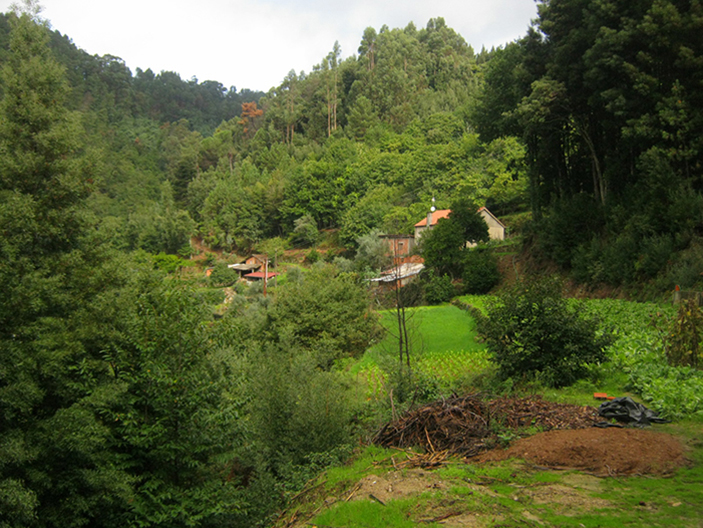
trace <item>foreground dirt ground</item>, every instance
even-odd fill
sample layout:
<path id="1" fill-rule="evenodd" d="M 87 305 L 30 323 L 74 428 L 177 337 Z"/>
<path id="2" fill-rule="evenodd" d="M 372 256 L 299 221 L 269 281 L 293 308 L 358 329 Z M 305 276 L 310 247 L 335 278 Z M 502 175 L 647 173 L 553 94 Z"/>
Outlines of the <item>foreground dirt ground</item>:
<path id="1" fill-rule="evenodd" d="M 623 506 L 623 496 L 609 496 L 609 482 L 627 482 L 628 477 L 646 477 L 654 484 L 674 474 L 680 468 L 693 467 L 687 455 L 693 450 L 668 426 L 655 426 L 642 429 L 633 427 L 594 427 L 603 421 L 593 407 L 550 403 L 538 398 L 508 398 L 482 403 L 471 396 L 436 402 L 412 412 L 385 426 L 375 438 L 395 453 L 390 458 L 369 468 L 366 476 L 328 495 L 305 515 L 296 505 L 283 515 L 278 526 L 295 527 L 309 526 L 314 515 L 344 503 L 364 501 L 381 505 L 383 512 L 395 501 L 409 501 L 408 520 L 415 524 L 450 527 L 553 526 L 545 517 L 578 520 L 596 514 L 615 523 Z M 684 515 L 678 526 L 703 527 L 697 520 L 690 524 L 690 498 L 677 498 L 673 497 L 660 498 L 658 506 L 638 498 L 629 506 L 642 513 L 637 522 L 655 518 L 661 520 L 661 508 L 669 508 Z M 498 431 L 516 433 L 507 447 L 496 441 L 494 421 L 499 425 Z M 377 526 L 386 526 L 379 517 Z M 534 435 L 536 425 L 543 429 Z M 497 473 L 492 468 L 504 468 Z"/>

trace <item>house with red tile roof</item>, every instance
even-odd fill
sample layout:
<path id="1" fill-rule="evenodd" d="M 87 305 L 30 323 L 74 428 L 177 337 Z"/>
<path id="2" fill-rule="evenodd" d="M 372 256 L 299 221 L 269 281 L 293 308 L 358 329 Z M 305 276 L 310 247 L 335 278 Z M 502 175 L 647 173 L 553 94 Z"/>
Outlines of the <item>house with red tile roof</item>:
<path id="1" fill-rule="evenodd" d="M 419 242 L 422 236 L 423 232 L 436 226 L 440 219 L 448 218 L 451 213 L 450 209 L 438 210 L 430 211 L 427 216 L 415 225 L 415 243 Z M 481 207 L 478 211 L 488 226 L 489 238 L 492 240 L 505 240 L 505 225 L 492 213 L 485 207 Z"/>

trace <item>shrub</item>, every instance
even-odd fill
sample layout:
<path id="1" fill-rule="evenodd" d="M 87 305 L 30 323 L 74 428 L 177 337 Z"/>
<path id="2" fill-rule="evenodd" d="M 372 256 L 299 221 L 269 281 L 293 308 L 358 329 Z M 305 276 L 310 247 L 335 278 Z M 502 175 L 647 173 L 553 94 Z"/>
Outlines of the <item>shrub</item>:
<path id="1" fill-rule="evenodd" d="M 159 269 L 168 273 L 174 273 L 178 271 L 186 265 L 185 261 L 179 257 L 175 255 L 171 255 L 161 252 L 158 254 L 153 256 L 154 266 Z"/>
<path id="2" fill-rule="evenodd" d="M 237 272 L 229 268 L 227 264 L 223 263 L 217 263 L 213 268 L 208 280 L 213 286 L 224 287 L 230 286 L 235 283 L 238 278 Z"/>
<path id="3" fill-rule="evenodd" d="M 556 387 L 569 385 L 588 374 L 588 364 L 605 360 L 605 348 L 614 341 L 611 334 L 599 332 L 599 320 L 580 315 L 578 306 L 568 302 L 562 295 L 562 285 L 558 280 L 546 279 L 530 283 L 520 283 L 487 305 L 487 318 L 479 321 L 479 332 L 485 338 L 487 346 L 499 368 L 499 374 L 504 378 L 520 378 L 536 376 L 547 385 Z"/>
<path id="4" fill-rule="evenodd" d="M 320 261 L 321 257 L 319 252 L 313 248 L 306 254 L 305 258 L 305 262 L 310 264 L 314 264 L 319 261 Z"/>
<path id="5" fill-rule="evenodd" d="M 439 380 L 435 377 L 427 374 L 418 369 L 412 369 L 394 360 L 385 362 L 382 367 L 387 376 L 387 383 L 386 388 L 396 404 L 407 404 L 411 403 L 420 405 L 435 400 L 441 396 L 441 391 L 439 385 Z"/>
<path id="6" fill-rule="evenodd" d="M 456 294 L 456 290 L 452 283 L 451 277 L 445 274 L 440 276 L 431 271 L 424 277 L 424 295 L 425 299 L 428 304 L 439 304 L 450 301 Z"/>
<path id="7" fill-rule="evenodd" d="M 500 275 L 496 258 L 490 251 L 481 248 L 478 248 L 467 251 L 464 261 L 463 281 L 465 292 L 469 294 L 484 294 L 488 292 L 500 282 Z"/>

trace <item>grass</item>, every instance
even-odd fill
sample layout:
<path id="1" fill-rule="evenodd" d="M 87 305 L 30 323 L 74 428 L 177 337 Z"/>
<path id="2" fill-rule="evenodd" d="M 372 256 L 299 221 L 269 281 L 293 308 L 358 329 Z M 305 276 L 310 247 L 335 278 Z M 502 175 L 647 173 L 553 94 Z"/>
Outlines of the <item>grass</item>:
<path id="1" fill-rule="evenodd" d="M 327 511 L 314 519 L 313 525 L 321 528 L 326 526 L 343 527 L 355 527 L 384 526 L 400 528 L 409 528 L 414 527 L 418 524 L 410 518 L 413 507 L 417 507 L 424 498 L 417 498 L 394 501 L 386 505 L 370 501 L 344 502 L 335 508 Z M 432 522 L 426 526 L 440 526 Z"/>
<path id="2" fill-rule="evenodd" d="M 451 305 L 414 308 L 406 310 L 406 320 L 413 333 L 411 337 L 416 339 L 414 346 L 419 355 L 426 353 L 440 353 L 452 351 L 470 351 L 482 348 L 475 341 L 475 323 L 467 313 Z M 391 310 L 381 312 L 381 323 L 387 331 L 383 341 L 371 349 L 371 353 L 395 348 L 393 344 L 397 334 L 397 323 L 396 312 Z"/>
<path id="3" fill-rule="evenodd" d="M 600 479 L 574 471 L 544 471 L 515 460 L 485 464 L 468 464 L 462 460 L 452 459 L 443 467 L 432 472 L 417 470 L 395 470 L 390 458 L 403 456 L 397 451 L 370 447 L 365 449 L 347 466 L 330 469 L 321 479 L 325 482 L 316 500 L 307 504 L 308 513 L 312 512 L 312 518 L 297 526 L 379 528 L 383 527 L 402 528 L 413 526 L 442 526 L 454 519 L 470 518 L 473 526 L 634 527 L 701 528 L 701 490 L 703 486 L 703 444 L 700 440 L 703 425 L 699 420 L 659 428 L 692 440 L 691 456 L 695 465 L 680 470 L 670 477 L 656 478 L 645 476 Z M 426 479 L 426 485 L 418 485 L 419 493 L 380 502 L 368 496 L 354 496 L 355 486 L 360 479 L 371 474 Z M 316 508 L 325 510 L 315 514 Z"/>
<path id="4" fill-rule="evenodd" d="M 450 304 L 439 306 L 415 308 L 407 310 L 407 322 L 411 345 L 411 365 L 415 372 L 436 380 L 446 387 L 456 380 L 481 372 L 489 366 L 489 357 L 484 345 L 476 341 L 475 321 L 465 312 Z M 395 310 L 381 311 L 381 323 L 386 330 L 384 338 L 367 351 L 359 360 L 351 360 L 345 363 L 342 368 L 364 385 L 367 400 L 375 400 L 387 397 L 386 391 L 387 371 L 397 365 L 398 360 L 397 341 L 397 318 Z"/>

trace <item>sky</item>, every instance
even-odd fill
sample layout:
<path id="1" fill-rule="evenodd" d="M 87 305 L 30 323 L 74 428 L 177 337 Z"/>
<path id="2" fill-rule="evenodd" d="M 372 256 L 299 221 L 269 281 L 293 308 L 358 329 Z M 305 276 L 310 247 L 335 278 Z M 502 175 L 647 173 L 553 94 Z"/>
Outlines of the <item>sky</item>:
<path id="1" fill-rule="evenodd" d="M 134 74 L 137 68 L 176 72 L 185 80 L 215 80 L 230 88 L 267 91 L 280 83 L 290 70 L 310 72 L 331 50 L 336 40 L 340 43 L 343 59 L 356 54 L 365 28 L 372 27 L 378 31 L 384 24 L 391 28 L 404 28 L 412 21 L 418 29 L 425 27 L 431 18 L 441 17 L 475 49 L 498 47 L 524 36 L 537 11 L 536 0 L 193 0 L 39 0 L 44 9 L 41 14 L 55 30 L 71 38 L 75 45 L 92 55 L 111 55 L 122 58 Z M 7 13 L 13 0 L 0 0 L 0 10 Z"/>

